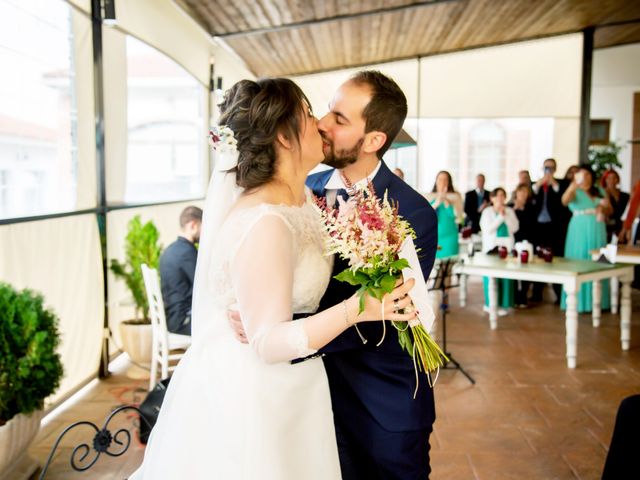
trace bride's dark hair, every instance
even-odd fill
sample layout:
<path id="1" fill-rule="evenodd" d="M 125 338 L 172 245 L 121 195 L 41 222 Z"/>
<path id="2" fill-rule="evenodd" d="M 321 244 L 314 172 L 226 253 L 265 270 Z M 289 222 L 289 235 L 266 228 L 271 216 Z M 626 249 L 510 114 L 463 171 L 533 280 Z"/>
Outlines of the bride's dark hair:
<path id="1" fill-rule="evenodd" d="M 256 188 L 270 181 L 274 177 L 276 157 L 274 145 L 279 132 L 289 140 L 299 144 L 302 115 L 306 114 L 304 106 L 310 104 L 302 91 L 293 81 L 283 78 L 268 78 L 256 81 L 242 80 L 233 85 L 225 94 L 224 99 L 220 106 L 221 114 L 218 123 L 227 126 L 233 130 L 236 139 L 239 156 L 237 170 L 237 184 L 246 189 Z"/>

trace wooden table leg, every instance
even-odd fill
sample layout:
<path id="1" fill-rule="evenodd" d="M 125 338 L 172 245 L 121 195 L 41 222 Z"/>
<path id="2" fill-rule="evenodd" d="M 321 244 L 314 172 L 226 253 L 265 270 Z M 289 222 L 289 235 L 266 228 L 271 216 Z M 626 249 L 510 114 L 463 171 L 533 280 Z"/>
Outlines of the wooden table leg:
<path id="1" fill-rule="evenodd" d="M 567 366 L 572 369 L 576 368 L 577 348 L 578 317 L 577 308 L 577 291 L 578 285 L 575 283 L 568 283 L 564 285 L 566 294 L 566 319 L 565 323 L 566 333 L 566 348 Z"/>
<path id="2" fill-rule="evenodd" d="M 613 277 L 610 282 L 611 298 L 611 314 L 618 314 L 619 298 L 619 277 Z"/>
<path id="3" fill-rule="evenodd" d="M 489 317 L 491 329 L 493 330 L 497 329 L 498 309 L 498 279 L 494 277 L 489 277 L 489 304 L 490 310 Z"/>
<path id="4" fill-rule="evenodd" d="M 621 344 L 622 350 L 629 350 L 630 346 L 631 328 L 631 284 L 632 278 L 624 277 L 622 280 L 620 314 L 621 340 Z"/>
<path id="5" fill-rule="evenodd" d="M 468 276 L 464 274 L 460 274 L 460 292 L 459 299 L 461 308 L 462 307 L 466 307 L 467 301 L 467 290 Z"/>
<path id="6" fill-rule="evenodd" d="M 602 290 L 600 280 L 592 281 L 592 323 L 593 327 L 599 327 L 601 319 L 601 302 Z"/>

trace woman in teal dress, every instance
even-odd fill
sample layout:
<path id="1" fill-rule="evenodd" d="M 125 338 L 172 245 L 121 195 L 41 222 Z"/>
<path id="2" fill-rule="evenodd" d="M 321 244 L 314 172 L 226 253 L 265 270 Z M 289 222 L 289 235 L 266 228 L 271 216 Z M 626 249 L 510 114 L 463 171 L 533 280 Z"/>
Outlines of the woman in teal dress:
<path id="1" fill-rule="evenodd" d="M 514 210 L 506 205 L 506 191 L 499 186 L 490 193 L 491 207 L 485 208 L 481 214 L 480 225 L 482 236 L 482 253 L 488 253 L 500 246 L 506 246 L 510 252 L 514 244 L 514 235 L 519 229 L 519 222 Z M 507 279 L 498 279 L 498 315 L 506 315 L 509 309 L 515 305 L 515 281 Z M 489 277 L 483 277 L 485 305 L 485 312 L 489 307 Z"/>
<path id="2" fill-rule="evenodd" d="M 569 208 L 572 213 L 572 217 L 569 224 L 565 247 L 565 258 L 574 259 L 591 259 L 591 251 L 605 246 L 607 242 L 605 216 L 609 211 L 609 206 L 604 196 L 594 184 L 594 174 L 588 166 L 581 166 L 579 171 L 575 174 L 572 182 L 562 196 L 562 203 Z M 582 284 L 577 296 L 577 309 L 579 313 L 592 311 L 592 282 Z M 601 305 L 602 309 L 610 309 L 609 281 L 601 281 L 601 290 L 602 294 Z M 563 290 L 561 302 L 561 308 L 566 310 L 566 295 Z"/>
<path id="3" fill-rule="evenodd" d="M 463 217 L 463 207 L 462 198 L 458 192 L 454 189 L 451 176 L 448 171 L 440 171 L 437 176 L 432 191 L 427 196 L 427 198 L 436 212 L 438 217 L 438 249 L 436 253 L 436 258 L 443 258 L 458 255 L 459 251 L 458 226 Z"/>

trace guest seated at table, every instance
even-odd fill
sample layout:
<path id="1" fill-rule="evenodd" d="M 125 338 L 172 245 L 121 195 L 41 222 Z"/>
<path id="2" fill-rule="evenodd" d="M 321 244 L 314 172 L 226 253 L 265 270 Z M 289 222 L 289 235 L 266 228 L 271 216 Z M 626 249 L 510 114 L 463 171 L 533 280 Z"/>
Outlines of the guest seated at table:
<path id="1" fill-rule="evenodd" d="M 606 221 L 607 241 L 611 242 L 613 234 L 618 235 L 622 229 L 622 217 L 626 209 L 629 199 L 629 194 L 619 189 L 620 178 L 618 174 L 615 170 L 611 169 L 606 171 L 603 175 L 601 180 L 601 184 L 605 191 L 606 197 L 611 207 L 611 212 Z"/>
<path id="2" fill-rule="evenodd" d="M 562 203 L 570 208 L 572 215 L 568 229 L 565 248 L 565 258 L 572 259 L 591 259 L 591 251 L 607 245 L 605 219 L 610 210 L 610 206 L 604 194 L 594 184 L 594 174 L 590 167 L 583 165 L 575 175 L 572 182 L 562 196 Z M 592 283 L 586 283 L 581 286 L 577 296 L 577 309 L 579 313 L 592 311 Z M 601 288 L 602 296 L 601 305 L 604 310 L 610 308 L 609 281 L 601 281 Z M 561 305 L 562 309 L 566 309 L 566 295 L 563 291 Z"/>
<path id="3" fill-rule="evenodd" d="M 490 194 L 491 207 L 485 209 L 482 213 L 480 223 L 482 234 L 482 251 L 488 253 L 500 245 L 506 245 L 510 251 L 514 244 L 514 234 L 519 230 L 519 222 L 514 210 L 506 205 L 506 191 L 500 187 L 493 190 Z M 498 315 L 506 315 L 509 309 L 514 306 L 514 280 L 498 279 Z M 485 311 L 489 311 L 489 285 L 488 277 L 483 277 L 484 285 Z"/>
<path id="4" fill-rule="evenodd" d="M 461 195 L 454 189 L 451 176 L 448 171 L 440 171 L 437 176 L 432 191 L 426 196 L 429 201 L 436 212 L 438 217 L 438 249 L 436 254 L 436 258 L 442 258 L 457 255 L 459 251 L 458 226 L 462 221 L 464 215 Z"/>
<path id="5" fill-rule="evenodd" d="M 197 256 L 197 250 L 195 244 L 199 242 L 202 217 L 202 211 L 199 207 L 189 206 L 182 211 L 179 219 L 180 227 L 180 234 L 175 242 L 169 245 L 161 255 L 159 268 L 161 280 L 161 288 L 165 309 L 167 327 L 170 332 L 187 335 L 191 334 L 191 315 L 192 295 Z"/>
<path id="6" fill-rule="evenodd" d="M 519 228 L 514 235 L 515 242 L 521 242 L 525 240 L 532 244 L 535 242 L 535 237 L 536 215 L 532 201 L 532 191 L 529 183 L 521 183 L 516 188 L 513 194 L 513 204 L 511 205 L 518 219 L 519 224 Z M 528 293 L 530 282 L 526 281 L 516 281 L 515 302 L 516 307 L 525 308 L 528 306 Z"/>

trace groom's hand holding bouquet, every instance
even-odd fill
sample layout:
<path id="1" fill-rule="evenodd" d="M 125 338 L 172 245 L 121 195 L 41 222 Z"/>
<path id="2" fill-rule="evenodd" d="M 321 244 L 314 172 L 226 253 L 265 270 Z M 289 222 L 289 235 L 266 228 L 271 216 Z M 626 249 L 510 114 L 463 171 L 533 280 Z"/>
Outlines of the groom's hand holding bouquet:
<path id="1" fill-rule="evenodd" d="M 428 374 L 439 369 L 448 360 L 444 353 L 428 333 L 433 323 L 434 314 L 426 299 L 427 292 L 413 241 L 415 234 L 408 222 L 399 216 L 397 206 L 392 205 L 385 194 L 384 199 L 378 199 L 370 183 L 365 187 L 353 187 L 351 196 L 347 202 L 339 197 L 339 206 L 335 208 L 328 207 L 325 199 L 315 199 L 320 210 L 327 235 L 327 254 L 337 254 L 348 262 L 349 268 L 335 276 L 337 280 L 346 282 L 359 287 L 360 311 L 364 309 L 366 294 L 370 295 L 382 302 L 381 317 L 384 327 L 383 337 L 377 345 L 381 344 L 386 333 L 384 310 L 385 295 L 391 292 L 401 279 L 415 278 L 416 284 L 410 295 L 414 303 L 404 309 L 404 313 L 411 313 L 414 304 L 419 306 L 416 319 L 409 322 L 391 322 L 397 331 L 399 343 L 413 359 L 417 379 L 419 370 Z M 396 299 L 394 312 L 402 313 Z"/>

